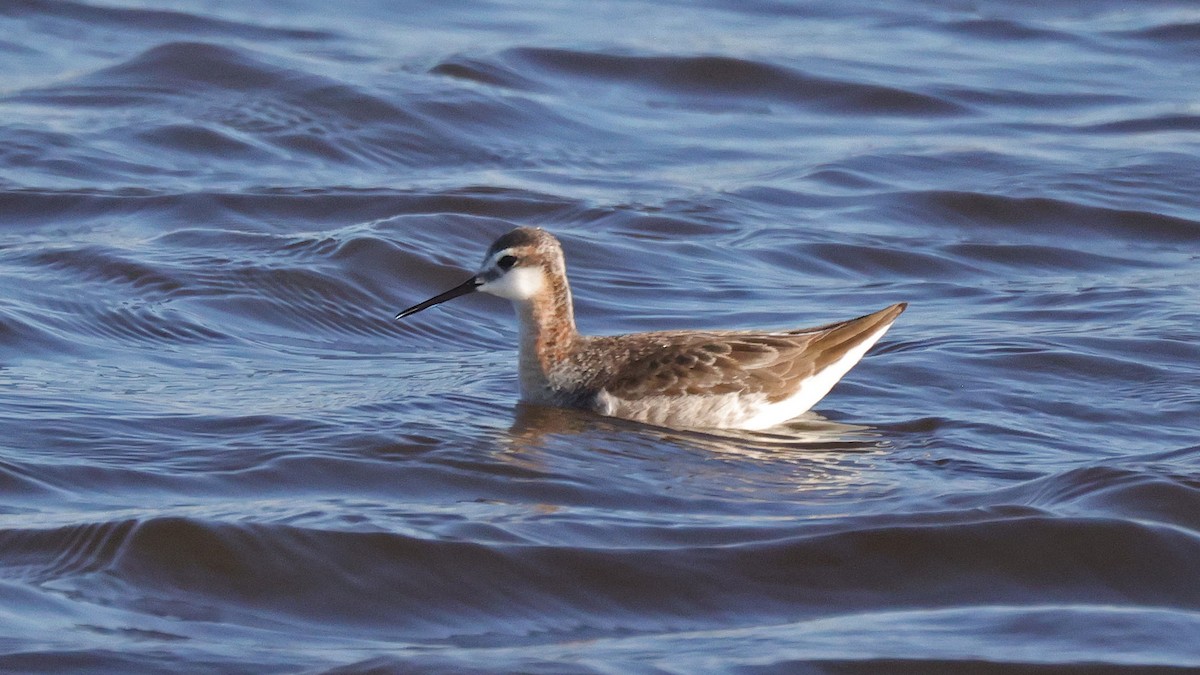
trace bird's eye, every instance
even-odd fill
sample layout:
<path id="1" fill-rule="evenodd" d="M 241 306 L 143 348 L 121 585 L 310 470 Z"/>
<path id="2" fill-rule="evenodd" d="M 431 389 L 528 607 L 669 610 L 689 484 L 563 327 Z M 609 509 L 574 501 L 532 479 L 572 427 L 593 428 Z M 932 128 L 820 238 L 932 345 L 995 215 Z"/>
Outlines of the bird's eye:
<path id="1" fill-rule="evenodd" d="M 503 270 L 507 270 L 513 267 L 517 261 L 517 257 L 510 255 L 504 255 L 497 262 L 498 267 Z"/>

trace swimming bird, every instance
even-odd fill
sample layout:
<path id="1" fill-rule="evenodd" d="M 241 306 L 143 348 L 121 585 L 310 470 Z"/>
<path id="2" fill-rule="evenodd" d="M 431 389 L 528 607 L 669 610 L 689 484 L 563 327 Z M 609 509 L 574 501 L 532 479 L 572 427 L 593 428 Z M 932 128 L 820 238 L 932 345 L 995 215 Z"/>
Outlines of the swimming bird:
<path id="1" fill-rule="evenodd" d="M 540 228 L 519 227 L 498 238 L 487 251 L 478 273 L 458 286 L 398 313 L 398 320 L 457 297 L 478 291 L 512 300 L 520 323 L 519 376 L 521 398 L 529 403 L 586 409 L 606 415 L 667 427 L 765 429 L 800 415 L 821 400 L 883 335 L 908 305 L 902 302 L 861 317 L 813 328 L 780 331 L 676 330 L 605 336 L 583 336 L 577 331 L 562 246 L 552 234 Z"/>

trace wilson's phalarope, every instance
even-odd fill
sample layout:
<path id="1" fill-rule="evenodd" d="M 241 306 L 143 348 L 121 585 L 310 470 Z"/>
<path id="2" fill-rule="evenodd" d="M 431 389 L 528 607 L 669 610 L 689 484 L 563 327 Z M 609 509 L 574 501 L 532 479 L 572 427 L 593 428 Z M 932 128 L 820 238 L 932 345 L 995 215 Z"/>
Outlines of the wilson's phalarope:
<path id="1" fill-rule="evenodd" d="M 513 301 L 520 323 L 519 378 L 522 398 L 530 403 L 587 409 L 607 415 L 670 427 L 763 429 L 796 417 L 816 404 L 863 356 L 907 307 L 903 302 L 862 317 L 814 328 L 774 332 L 742 331 L 667 331 L 608 336 L 582 336 L 576 329 L 563 252 L 557 239 L 543 229 L 520 227 L 500 237 L 489 248 L 479 273 L 456 287 L 397 314 L 397 320 L 459 296 L 480 290 Z"/>

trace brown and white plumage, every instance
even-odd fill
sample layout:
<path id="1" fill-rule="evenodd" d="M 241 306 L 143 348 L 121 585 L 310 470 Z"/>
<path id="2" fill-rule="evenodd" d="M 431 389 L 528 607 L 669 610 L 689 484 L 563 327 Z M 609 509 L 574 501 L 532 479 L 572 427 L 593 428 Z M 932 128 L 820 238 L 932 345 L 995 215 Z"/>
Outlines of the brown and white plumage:
<path id="1" fill-rule="evenodd" d="M 589 409 L 604 414 L 671 427 L 762 429 L 783 422 L 811 408 L 853 367 L 907 307 L 902 302 L 869 315 L 820 327 L 776 332 L 742 331 L 667 331 L 608 336 L 583 336 L 577 332 L 562 250 L 556 238 L 545 230 L 521 227 L 501 236 L 489 249 L 479 273 L 456 288 L 401 312 L 398 319 L 458 296 L 477 290 L 513 300 L 520 322 L 519 374 L 522 398 L 532 403 Z"/>

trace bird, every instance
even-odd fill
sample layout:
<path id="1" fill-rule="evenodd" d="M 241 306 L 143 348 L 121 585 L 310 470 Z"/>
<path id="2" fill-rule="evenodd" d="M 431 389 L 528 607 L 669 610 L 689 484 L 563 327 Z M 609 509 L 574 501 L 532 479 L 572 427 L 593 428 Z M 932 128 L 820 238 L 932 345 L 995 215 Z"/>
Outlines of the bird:
<path id="1" fill-rule="evenodd" d="M 777 331 L 727 330 L 674 330 L 601 336 L 581 335 L 577 329 L 563 250 L 559 240 L 545 229 L 520 226 L 492 242 L 477 273 L 458 286 L 397 313 L 397 321 L 434 306 L 477 291 L 511 300 L 519 322 L 518 376 L 521 400 L 530 404 L 584 409 L 603 415 L 670 428 L 763 430 L 784 423 L 811 409 L 864 356 L 908 306 L 902 302 L 861 317 L 811 328 Z"/>

